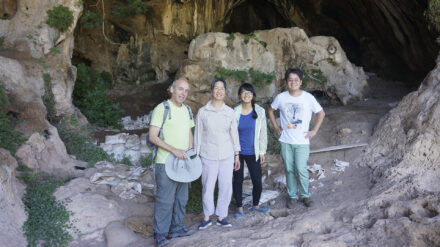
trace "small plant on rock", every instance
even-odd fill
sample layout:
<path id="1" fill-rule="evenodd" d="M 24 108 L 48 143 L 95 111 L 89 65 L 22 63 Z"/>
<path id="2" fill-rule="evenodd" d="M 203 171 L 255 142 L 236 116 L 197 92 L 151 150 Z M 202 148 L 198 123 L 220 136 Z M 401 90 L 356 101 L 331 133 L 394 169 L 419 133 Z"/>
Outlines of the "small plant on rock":
<path id="1" fill-rule="evenodd" d="M 72 12 L 69 8 L 62 5 L 58 5 L 52 9 L 47 11 L 48 17 L 47 24 L 53 28 L 54 28 L 62 32 L 66 31 L 72 24 L 74 19 L 73 13 Z"/>
<path id="2" fill-rule="evenodd" d="M 58 120 L 56 119 L 55 104 L 55 99 L 54 95 L 52 91 L 51 77 L 50 74 L 45 73 L 43 74 L 44 86 L 44 90 L 43 101 L 47 111 L 47 118 L 49 122 L 54 123 Z"/>
<path id="3" fill-rule="evenodd" d="M 83 16 L 81 18 L 81 24 L 86 28 L 96 28 L 101 26 L 103 21 L 103 20 L 100 14 L 97 13 L 89 10 L 87 10 Z"/>
<path id="4" fill-rule="evenodd" d="M 146 168 L 150 168 L 153 163 L 153 159 L 152 154 L 148 154 L 147 156 L 141 156 L 139 160 L 139 164 L 143 167 Z"/>

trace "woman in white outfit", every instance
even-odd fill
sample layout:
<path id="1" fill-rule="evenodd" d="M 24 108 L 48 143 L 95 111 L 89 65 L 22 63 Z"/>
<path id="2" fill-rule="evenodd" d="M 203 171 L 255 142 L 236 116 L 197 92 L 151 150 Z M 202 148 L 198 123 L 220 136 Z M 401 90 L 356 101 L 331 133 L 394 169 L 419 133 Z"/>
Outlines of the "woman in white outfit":
<path id="1" fill-rule="evenodd" d="M 232 185 L 233 169 L 238 170 L 240 166 L 239 156 L 240 148 L 238 134 L 237 123 L 233 109 L 225 105 L 224 100 L 226 92 L 226 81 L 216 78 L 211 82 L 211 99 L 206 105 L 199 109 L 196 122 L 195 137 L 195 144 L 196 152 L 200 155 L 202 162 L 202 184 L 203 186 L 202 195 L 204 218 L 198 229 L 204 229 L 208 227 L 212 224 L 209 217 L 215 213 L 218 216 L 216 224 L 225 227 L 232 226 L 226 220 L 228 213 L 228 208 L 231 200 L 232 192 Z M 217 207 L 214 206 L 214 191 L 217 178 L 219 190 L 217 203 Z"/>

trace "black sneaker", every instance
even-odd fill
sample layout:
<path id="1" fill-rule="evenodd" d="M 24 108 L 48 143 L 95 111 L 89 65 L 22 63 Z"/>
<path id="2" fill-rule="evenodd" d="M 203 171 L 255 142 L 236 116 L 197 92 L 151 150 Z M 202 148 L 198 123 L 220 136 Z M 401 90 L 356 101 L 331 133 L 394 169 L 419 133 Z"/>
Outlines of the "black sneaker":
<path id="1" fill-rule="evenodd" d="M 154 234 L 154 236 L 155 242 L 157 247 L 161 247 L 165 246 L 169 244 L 169 240 L 166 239 L 166 237 L 160 234 Z"/>
<path id="2" fill-rule="evenodd" d="M 287 208 L 292 209 L 294 208 L 297 202 L 297 199 L 293 198 L 289 198 L 287 202 Z"/>
<path id="3" fill-rule="evenodd" d="M 222 227 L 231 227 L 232 225 L 228 222 L 227 222 L 225 218 L 220 221 L 217 219 L 216 225 L 218 225 Z"/>
<path id="4" fill-rule="evenodd" d="M 168 238 L 170 238 L 183 237 L 192 235 L 194 232 L 195 234 L 195 230 L 190 229 L 186 229 L 185 227 L 180 230 L 175 232 L 173 232 L 169 233 Z"/>
<path id="5" fill-rule="evenodd" d="M 302 201 L 305 206 L 307 207 L 311 207 L 313 203 L 313 201 L 309 198 L 304 198 Z"/>
<path id="6" fill-rule="evenodd" d="M 210 226 L 212 225 L 211 219 L 210 221 L 209 219 L 206 221 L 202 220 L 201 224 L 198 226 L 199 231 L 200 230 L 205 229 Z"/>

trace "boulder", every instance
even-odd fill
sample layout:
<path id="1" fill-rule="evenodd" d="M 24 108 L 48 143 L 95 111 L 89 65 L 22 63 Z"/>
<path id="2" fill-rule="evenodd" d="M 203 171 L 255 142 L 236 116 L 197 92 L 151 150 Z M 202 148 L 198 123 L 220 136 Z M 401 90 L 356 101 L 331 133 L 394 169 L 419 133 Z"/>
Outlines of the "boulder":
<path id="1" fill-rule="evenodd" d="M 66 201 L 68 210 L 73 212 L 73 224 L 80 234 L 74 232 L 70 232 L 74 238 L 74 242 L 79 239 L 93 239 L 97 242 L 104 242 L 104 228 L 111 222 L 125 219 L 124 218 L 123 213 L 123 209 L 117 201 L 108 198 L 98 191 L 97 191 L 96 186 L 91 184 L 89 180 L 84 178 L 77 178 L 58 188 L 54 195 L 58 201 Z"/>
<path id="2" fill-rule="evenodd" d="M 15 170 L 18 166 L 16 161 L 7 150 L 0 148 L 0 217 L 3 221 L 0 225 L 0 240 L 1 246 L 8 247 L 22 247 L 26 246 L 27 242 L 24 236 L 21 228 L 26 219 L 26 216 L 23 204 L 21 198 L 24 193 L 24 187 L 16 178 L 16 174 Z"/>
<path id="3" fill-rule="evenodd" d="M 75 166 L 80 167 L 87 167 L 86 163 L 71 158 L 67 152 L 64 144 L 61 140 L 55 127 L 49 125 L 47 136 L 43 136 L 41 133 L 37 132 L 31 135 L 29 139 L 17 150 L 16 155 L 22 161 L 24 165 L 33 170 L 48 173 L 59 177 L 74 176 L 78 176 L 81 172 L 75 169 Z"/>
<path id="4" fill-rule="evenodd" d="M 305 73 L 303 84 L 306 90 L 311 91 L 317 90 L 326 92 L 330 97 L 345 104 L 363 98 L 368 91 L 368 87 L 363 69 L 355 66 L 350 63 L 338 41 L 332 37 L 320 36 L 309 38 L 302 29 L 295 27 L 293 28 L 279 28 L 256 32 L 252 35 L 217 33 L 210 33 L 202 34 L 192 41 L 189 48 L 188 59 L 179 70 L 176 77 L 187 78 L 191 85 L 191 90 L 187 100 L 197 109 L 208 101 L 209 97 L 210 82 L 218 72 L 217 67 L 232 70 L 247 71 L 252 70 L 267 73 L 275 73 L 276 79 L 271 83 L 254 83 L 257 88 L 258 99 L 265 101 L 270 100 L 285 86 L 284 75 L 287 68 L 294 67 L 302 68 Z M 228 85 L 227 98 L 233 102 L 237 101 L 237 90 L 242 82 L 234 78 L 227 78 Z"/>

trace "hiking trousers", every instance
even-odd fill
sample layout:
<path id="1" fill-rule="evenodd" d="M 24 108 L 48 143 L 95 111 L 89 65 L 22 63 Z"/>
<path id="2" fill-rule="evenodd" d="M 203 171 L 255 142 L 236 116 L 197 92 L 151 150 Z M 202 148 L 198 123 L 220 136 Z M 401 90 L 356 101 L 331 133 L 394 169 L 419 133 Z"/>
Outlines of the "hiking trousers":
<path id="1" fill-rule="evenodd" d="M 183 220 L 185 216 L 185 209 L 188 199 L 188 183 L 184 183 L 176 182 L 168 178 L 165 171 L 165 164 L 156 164 L 155 171 L 155 176 L 157 189 L 156 194 L 154 212 L 153 230 L 155 234 L 159 234 L 163 236 L 167 236 L 169 232 L 176 232 L 180 230 L 184 227 Z"/>
<path id="2" fill-rule="evenodd" d="M 218 216 L 223 218 L 227 217 L 229 205 L 231 200 L 232 192 L 232 182 L 234 162 L 234 156 L 221 160 L 209 160 L 201 157 L 202 165 L 202 181 L 203 187 L 202 191 L 203 211 L 205 216 L 210 216 L 215 213 Z M 217 180 L 218 178 L 218 194 L 217 207 L 214 206 L 214 191 Z"/>
<path id="3" fill-rule="evenodd" d="M 281 154 L 284 162 L 287 186 L 287 190 L 289 197 L 294 199 L 298 199 L 298 189 L 301 198 L 309 198 L 310 196 L 308 189 L 309 183 L 309 177 L 307 167 L 307 161 L 309 157 L 310 150 L 308 144 L 288 144 L 280 141 L 281 147 Z"/>

